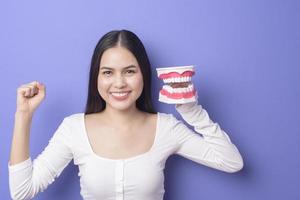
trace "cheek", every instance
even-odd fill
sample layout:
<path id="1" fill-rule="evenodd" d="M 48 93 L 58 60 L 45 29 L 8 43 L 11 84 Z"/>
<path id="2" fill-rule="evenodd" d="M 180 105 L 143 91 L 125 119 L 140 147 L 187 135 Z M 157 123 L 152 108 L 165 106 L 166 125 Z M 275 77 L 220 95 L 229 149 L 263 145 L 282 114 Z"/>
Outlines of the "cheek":
<path id="1" fill-rule="evenodd" d="M 132 84 L 136 86 L 134 87 L 136 87 L 142 90 L 143 88 L 143 83 L 144 85 L 143 81 L 143 77 L 142 76 L 138 76 L 132 80 Z"/>
<path id="2" fill-rule="evenodd" d="M 99 93 L 105 93 L 105 92 L 108 88 L 110 83 L 106 80 L 104 79 L 99 78 L 97 84 L 98 89 Z"/>

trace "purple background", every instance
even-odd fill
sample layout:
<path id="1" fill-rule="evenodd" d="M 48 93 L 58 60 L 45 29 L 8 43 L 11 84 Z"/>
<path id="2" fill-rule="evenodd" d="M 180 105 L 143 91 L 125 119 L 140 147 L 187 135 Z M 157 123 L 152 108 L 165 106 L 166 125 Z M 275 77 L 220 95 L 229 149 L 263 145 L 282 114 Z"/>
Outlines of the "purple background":
<path id="1" fill-rule="evenodd" d="M 234 174 L 229 174 L 208 168 L 186 159 L 175 155 L 169 158 L 166 165 L 165 200 L 213 199 L 300 199 L 300 144 L 299 118 L 300 98 L 300 60 L 299 1 L 294 0 L 252 1 L 223 0 L 197 1 L 91 1 L 1 1 L 0 6 L 0 82 L 1 107 L 0 113 L 1 199 L 9 199 L 8 176 L 7 165 L 10 149 L 16 104 L 16 88 L 22 84 L 37 80 L 46 84 L 47 92 L 46 98 L 35 113 L 31 130 L 31 155 L 34 159 L 43 149 L 63 118 L 68 115 L 84 111 L 86 101 L 89 65 L 94 47 L 101 36 L 112 29 L 129 29 L 136 33 L 144 43 L 152 64 L 154 102 L 158 111 L 172 113 L 179 117 L 173 106 L 157 102 L 159 88 L 163 85 L 156 76 L 155 67 L 196 64 L 197 72 L 194 79 L 199 95 L 199 102 L 208 112 L 212 120 L 219 123 L 222 129 L 226 131 L 239 149 L 244 159 L 245 165 L 243 170 Z M 78 172 L 72 161 L 57 180 L 43 192 L 35 199 L 81 199 Z"/>

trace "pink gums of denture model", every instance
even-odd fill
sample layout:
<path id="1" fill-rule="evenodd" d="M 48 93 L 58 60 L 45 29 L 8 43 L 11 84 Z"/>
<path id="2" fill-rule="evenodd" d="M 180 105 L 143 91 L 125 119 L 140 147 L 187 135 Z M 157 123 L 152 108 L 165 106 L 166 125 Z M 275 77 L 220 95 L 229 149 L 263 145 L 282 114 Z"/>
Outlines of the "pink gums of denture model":
<path id="1" fill-rule="evenodd" d="M 159 97 L 159 101 L 162 102 L 170 104 L 182 104 L 196 101 L 197 99 L 197 93 L 192 82 L 191 81 L 192 76 L 195 74 L 194 67 L 195 66 L 179 66 L 177 67 L 173 67 L 157 68 L 157 74 L 159 78 L 163 80 L 164 84 L 162 89 L 160 90 Z"/>

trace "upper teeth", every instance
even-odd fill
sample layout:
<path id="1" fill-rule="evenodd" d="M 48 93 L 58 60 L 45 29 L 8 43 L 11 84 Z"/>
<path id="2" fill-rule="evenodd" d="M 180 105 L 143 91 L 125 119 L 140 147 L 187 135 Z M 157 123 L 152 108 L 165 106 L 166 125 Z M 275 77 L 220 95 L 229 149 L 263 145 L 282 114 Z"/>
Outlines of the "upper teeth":
<path id="1" fill-rule="evenodd" d="M 173 78 L 163 79 L 164 84 L 165 83 L 174 83 L 183 82 L 187 82 L 191 81 L 191 77 L 171 77 Z"/>
<path id="2" fill-rule="evenodd" d="M 115 96 L 124 96 L 128 94 L 130 92 L 125 92 L 121 93 L 111 93 Z"/>

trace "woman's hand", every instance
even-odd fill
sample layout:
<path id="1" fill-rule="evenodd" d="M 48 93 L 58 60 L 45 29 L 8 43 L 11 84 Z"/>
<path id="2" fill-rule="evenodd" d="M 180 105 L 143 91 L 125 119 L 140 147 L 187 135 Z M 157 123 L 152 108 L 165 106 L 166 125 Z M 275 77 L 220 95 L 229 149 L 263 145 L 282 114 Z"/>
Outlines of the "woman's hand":
<path id="1" fill-rule="evenodd" d="M 195 97 L 195 101 L 187 103 L 177 104 L 175 104 L 175 107 L 177 111 L 182 111 L 189 110 L 195 106 L 198 105 L 198 93 L 196 90 Z"/>
<path id="2" fill-rule="evenodd" d="M 36 81 L 33 81 L 33 82 L 26 84 L 20 86 L 17 90 L 17 107 L 16 112 L 26 113 L 29 114 L 33 114 L 37 107 L 38 107 L 45 97 L 46 94 L 45 85 L 42 84 Z"/>
<path id="3" fill-rule="evenodd" d="M 185 103 L 179 104 L 175 104 L 175 107 L 178 108 L 180 107 L 185 108 L 193 107 L 193 106 L 198 104 L 198 102 L 196 101 L 194 102 Z"/>

